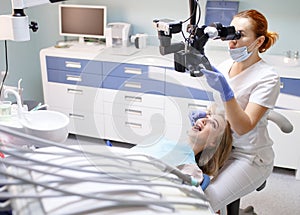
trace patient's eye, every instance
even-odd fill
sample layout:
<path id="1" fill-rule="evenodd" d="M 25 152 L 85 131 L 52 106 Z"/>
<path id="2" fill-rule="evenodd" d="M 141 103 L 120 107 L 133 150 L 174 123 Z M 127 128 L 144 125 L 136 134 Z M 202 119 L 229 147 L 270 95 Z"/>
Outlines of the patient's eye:
<path id="1" fill-rule="evenodd" d="M 216 124 L 212 121 L 210 121 L 210 123 L 212 126 L 212 127 L 216 129 Z"/>
<path id="2" fill-rule="evenodd" d="M 217 129 L 219 125 L 217 121 L 214 119 L 210 119 L 209 122 L 211 126 L 215 129 Z"/>

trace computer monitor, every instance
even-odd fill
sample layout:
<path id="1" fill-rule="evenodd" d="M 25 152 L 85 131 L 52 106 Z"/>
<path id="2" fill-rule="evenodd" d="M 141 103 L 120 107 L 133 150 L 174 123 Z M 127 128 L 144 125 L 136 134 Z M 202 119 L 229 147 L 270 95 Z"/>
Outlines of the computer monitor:
<path id="1" fill-rule="evenodd" d="M 90 5 L 74 5 L 60 4 L 59 7 L 59 34 L 62 36 L 68 36 L 79 37 L 79 43 L 84 42 L 84 38 L 105 38 L 105 31 L 107 23 L 107 10 L 106 6 Z"/>

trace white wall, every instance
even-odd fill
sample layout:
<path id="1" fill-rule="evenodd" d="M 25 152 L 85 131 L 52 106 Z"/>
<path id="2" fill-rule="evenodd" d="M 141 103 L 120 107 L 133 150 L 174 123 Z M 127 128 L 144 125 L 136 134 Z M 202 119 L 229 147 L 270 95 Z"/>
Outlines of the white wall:
<path id="1" fill-rule="evenodd" d="M 38 21 L 40 28 L 38 32 L 31 34 L 31 41 L 19 43 L 8 41 L 9 51 L 9 74 L 6 84 L 11 85 L 16 85 L 19 79 L 23 78 L 24 95 L 24 99 L 43 101 L 40 70 L 39 57 L 39 51 L 43 48 L 54 45 L 55 42 L 62 39 L 58 34 L 58 11 L 57 4 L 49 4 L 27 9 L 26 12 L 31 20 Z M 133 25 L 133 33 L 145 33 L 156 36 L 156 31 L 151 24 L 154 18 L 169 18 L 177 20 L 184 20 L 189 17 L 188 0 L 128 0 L 124 1 L 120 0 L 70 0 L 65 3 L 93 4 L 106 5 L 108 9 L 108 22 L 122 21 L 132 23 Z M 275 0 L 240 0 L 240 10 L 249 9 L 258 9 L 266 15 L 269 21 L 269 26 L 270 30 L 276 31 L 280 34 L 280 38 L 278 42 L 270 51 L 270 53 L 280 54 L 287 50 L 300 50 L 300 46 L 297 39 L 300 32 L 299 23 L 300 17 L 299 13 L 300 5 L 300 1 L 296 0 L 287 0 L 283 1 Z M 9 14 L 11 5 L 10 0 L 1 0 L 0 7 L 0 14 Z M 3 41 L 0 41 L 0 70 L 4 70 L 4 56 Z M 181 39 L 176 35 L 175 39 Z M 153 42 L 158 41 L 153 38 Z"/>

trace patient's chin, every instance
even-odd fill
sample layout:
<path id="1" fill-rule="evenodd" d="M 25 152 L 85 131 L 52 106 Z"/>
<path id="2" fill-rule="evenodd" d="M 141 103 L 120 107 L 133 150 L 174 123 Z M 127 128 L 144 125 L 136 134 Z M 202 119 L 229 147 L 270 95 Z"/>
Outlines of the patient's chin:
<path id="1" fill-rule="evenodd" d="M 189 136 L 189 141 L 190 145 L 197 145 L 195 144 L 199 145 L 202 145 L 203 143 L 203 142 L 199 136 L 198 136 L 196 132 L 189 132 L 188 138 Z"/>

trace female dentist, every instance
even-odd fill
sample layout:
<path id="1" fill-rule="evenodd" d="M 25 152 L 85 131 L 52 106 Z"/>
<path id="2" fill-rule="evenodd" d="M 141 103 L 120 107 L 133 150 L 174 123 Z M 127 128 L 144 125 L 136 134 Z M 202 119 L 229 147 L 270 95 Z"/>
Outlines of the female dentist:
<path id="1" fill-rule="evenodd" d="M 225 208 L 225 206 L 237 199 L 253 191 L 263 183 L 272 172 L 273 166 L 274 153 L 272 147 L 273 143 L 269 136 L 267 129 L 267 117 L 268 113 L 274 106 L 280 91 L 280 80 L 278 75 L 271 66 L 267 65 L 261 58 L 259 54 L 264 52 L 272 46 L 278 38 L 278 33 L 268 31 L 268 24 L 264 15 L 255 10 L 246 10 L 235 15 L 231 23 L 241 34 L 240 40 L 233 40 L 229 42 L 229 51 L 232 59 L 221 64 L 218 70 L 214 68 L 213 71 L 201 70 L 204 74 L 210 86 L 219 92 L 224 103 L 225 107 L 226 117 L 230 124 L 233 131 L 233 149 L 231 153 L 231 157 L 225 164 L 217 176 L 208 187 L 205 192 L 214 210 L 217 211 Z"/>

